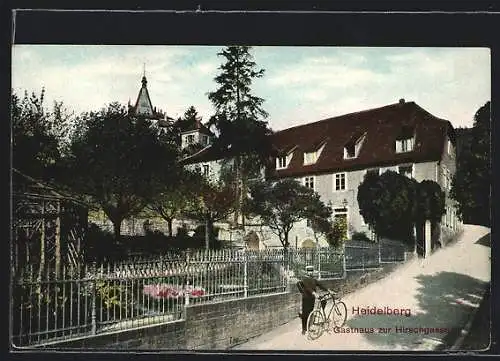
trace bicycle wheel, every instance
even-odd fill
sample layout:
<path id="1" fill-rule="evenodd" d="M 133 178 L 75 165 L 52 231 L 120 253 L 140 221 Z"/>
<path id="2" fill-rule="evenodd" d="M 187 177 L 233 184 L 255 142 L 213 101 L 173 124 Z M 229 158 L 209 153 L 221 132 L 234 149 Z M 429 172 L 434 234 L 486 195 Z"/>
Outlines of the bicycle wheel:
<path id="1" fill-rule="evenodd" d="M 342 301 L 335 302 L 335 303 L 333 311 L 333 322 L 336 327 L 343 327 L 346 321 L 347 317 L 347 308 L 344 302 Z"/>
<path id="2" fill-rule="evenodd" d="M 309 315 L 307 321 L 307 330 L 308 338 L 312 340 L 316 339 L 320 337 L 324 331 L 324 327 L 325 319 L 323 313 L 319 310 L 313 310 Z"/>

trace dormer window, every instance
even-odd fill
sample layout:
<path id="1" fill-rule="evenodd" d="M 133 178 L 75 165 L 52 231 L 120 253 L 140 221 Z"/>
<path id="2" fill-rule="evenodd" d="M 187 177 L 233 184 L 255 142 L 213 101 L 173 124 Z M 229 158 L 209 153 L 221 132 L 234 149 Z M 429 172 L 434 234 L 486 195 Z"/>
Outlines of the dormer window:
<path id="1" fill-rule="evenodd" d="M 413 151 L 414 147 L 414 141 L 415 137 L 413 128 L 407 127 L 403 127 L 403 128 L 400 134 L 396 140 L 396 144 L 395 147 L 396 149 L 396 153 L 402 153 L 409 152 Z"/>
<path id="2" fill-rule="evenodd" d="M 349 144 L 345 146 L 344 151 L 344 158 L 347 159 L 354 158 L 356 157 L 355 146 L 354 144 Z"/>
<path id="3" fill-rule="evenodd" d="M 317 153 L 315 152 L 307 152 L 309 153 L 304 153 L 304 164 L 312 164 L 316 162 L 317 160 Z"/>
<path id="4" fill-rule="evenodd" d="M 308 165 L 316 163 L 320 156 L 322 151 L 323 150 L 326 143 L 323 143 L 320 148 L 315 151 L 311 152 L 304 152 L 304 165 Z"/>
<path id="5" fill-rule="evenodd" d="M 396 143 L 396 152 L 399 153 L 409 152 L 413 150 L 413 138 L 409 138 L 407 139 L 397 140 Z"/>
<path id="6" fill-rule="evenodd" d="M 359 154 L 361 147 L 366 135 L 366 133 L 361 136 L 356 136 L 351 139 L 344 147 L 344 159 L 350 159 L 357 158 Z"/>
<path id="7" fill-rule="evenodd" d="M 277 158 L 275 158 L 276 165 L 276 169 L 283 169 L 287 168 L 290 163 L 293 156 L 293 153 L 296 148 L 296 146 L 292 146 L 294 147 L 289 147 L 285 150 L 281 150 L 280 153 Z"/>
<path id="8" fill-rule="evenodd" d="M 287 167 L 287 161 L 286 156 L 281 156 L 276 158 L 276 169 L 283 169 Z"/>

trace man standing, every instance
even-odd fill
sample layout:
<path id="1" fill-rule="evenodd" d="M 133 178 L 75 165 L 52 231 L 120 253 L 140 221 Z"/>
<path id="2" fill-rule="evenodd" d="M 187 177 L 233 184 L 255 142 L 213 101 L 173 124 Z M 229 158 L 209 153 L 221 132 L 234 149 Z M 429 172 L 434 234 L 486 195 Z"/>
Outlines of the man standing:
<path id="1" fill-rule="evenodd" d="M 306 273 L 302 280 L 301 280 L 296 284 L 298 288 L 302 295 L 302 312 L 300 315 L 302 322 L 302 334 L 305 334 L 307 330 L 307 320 L 309 315 L 312 311 L 314 307 L 315 301 L 317 295 L 316 293 L 318 288 L 324 291 L 328 291 L 328 289 L 313 277 L 313 266 L 306 266 Z M 326 301 L 322 305 L 323 309 L 325 307 Z"/>

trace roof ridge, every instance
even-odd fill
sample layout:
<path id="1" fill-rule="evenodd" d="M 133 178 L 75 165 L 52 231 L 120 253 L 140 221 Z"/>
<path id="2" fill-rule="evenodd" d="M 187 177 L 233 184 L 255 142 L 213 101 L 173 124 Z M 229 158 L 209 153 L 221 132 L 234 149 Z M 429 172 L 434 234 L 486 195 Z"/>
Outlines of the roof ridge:
<path id="1" fill-rule="evenodd" d="M 451 121 L 448 120 L 443 118 L 438 117 L 434 115 L 428 111 L 417 104 L 415 104 L 418 109 L 427 115 L 436 120 L 437 120 L 449 123 L 451 124 Z"/>
<path id="2" fill-rule="evenodd" d="M 331 117 L 308 123 L 294 126 L 277 131 L 273 134 L 275 134 L 297 128 L 309 126 L 320 123 L 329 121 L 348 116 L 351 116 L 359 114 L 368 112 L 381 110 L 387 108 L 409 104 L 413 104 L 417 106 L 422 109 L 424 109 L 419 106 L 414 101 L 410 101 L 402 104 L 398 102 L 399 103 L 394 103 L 374 108 L 371 108 L 359 111 L 347 113 L 336 116 Z"/>

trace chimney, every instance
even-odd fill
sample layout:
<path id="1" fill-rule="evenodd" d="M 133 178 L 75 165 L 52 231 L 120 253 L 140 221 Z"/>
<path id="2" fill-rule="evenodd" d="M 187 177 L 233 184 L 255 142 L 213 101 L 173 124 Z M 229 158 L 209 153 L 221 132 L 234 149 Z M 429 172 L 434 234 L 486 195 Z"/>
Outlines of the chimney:
<path id="1" fill-rule="evenodd" d="M 405 104 L 405 100 L 406 99 L 402 98 L 400 99 L 399 100 L 399 104 L 401 105 Z"/>

